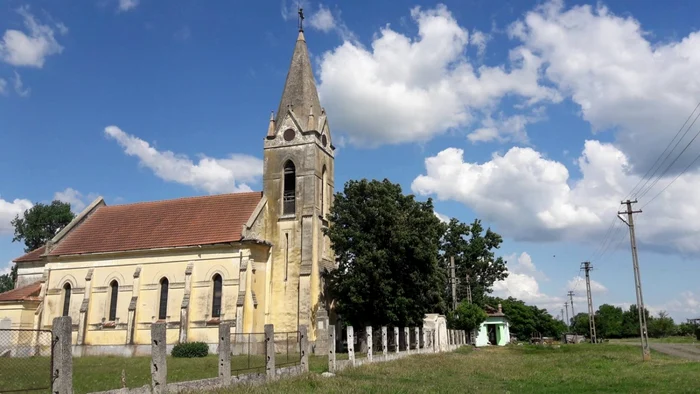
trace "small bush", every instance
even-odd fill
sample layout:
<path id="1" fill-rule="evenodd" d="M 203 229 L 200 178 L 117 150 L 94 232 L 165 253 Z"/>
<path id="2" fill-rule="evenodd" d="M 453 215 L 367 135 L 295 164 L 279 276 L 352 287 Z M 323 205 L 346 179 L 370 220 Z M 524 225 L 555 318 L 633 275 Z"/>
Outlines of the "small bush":
<path id="1" fill-rule="evenodd" d="M 188 342 L 184 343 L 180 343 L 174 346 L 171 353 L 173 357 L 183 358 L 204 357 L 208 356 L 208 345 L 203 342 Z"/>
<path id="2" fill-rule="evenodd" d="M 699 326 L 695 328 L 695 335 L 697 340 L 700 340 L 700 326 Z"/>

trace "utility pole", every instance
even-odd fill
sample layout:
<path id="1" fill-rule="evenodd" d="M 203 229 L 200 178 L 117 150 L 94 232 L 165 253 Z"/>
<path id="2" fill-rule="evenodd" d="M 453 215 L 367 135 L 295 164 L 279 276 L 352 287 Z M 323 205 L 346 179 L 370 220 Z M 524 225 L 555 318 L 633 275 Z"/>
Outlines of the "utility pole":
<path id="1" fill-rule="evenodd" d="M 470 282 L 470 276 L 468 273 L 466 276 L 467 293 L 467 297 L 468 303 L 472 303 L 471 285 Z"/>
<path id="2" fill-rule="evenodd" d="M 454 256 L 450 257 L 451 280 L 452 299 L 453 303 L 453 310 L 456 310 L 457 303 L 456 296 L 456 282 L 455 267 Z"/>
<path id="3" fill-rule="evenodd" d="M 597 341 L 593 307 L 591 290 L 590 283 L 590 277 L 589 273 L 592 267 L 590 262 L 583 262 L 582 265 L 585 272 L 586 280 L 587 297 L 588 303 L 589 325 L 589 331 L 590 335 L 591 343 L 596 343 Z"/>
<path id="4" fill-rule="evenodd" d="M 573 296 L 575 295 L 573 291 L 569 291 L 567 294 L 570 298 L 571 309 L 572 313 L 572 318 L 575 319 L 574 304 L 573 300 Z"/>
<path id="5" fill-rule="evenodd" d="M 631 206 L 638 201 L 625 200 L 620 203 L 626 206 L 626 211 L 619 211 L 617 217 L 629 227 L 635 283 L 637 306 L 639 317 L 641 344 L 642 348 L 643 360 L 646 361 L 651 359 L 648 341 L 647 323 L 646 321 L 645 308 L 643 300 L 641 280 L 639 269 L 634 223 L 633 214 L 642 212 L 641 210 L 633 211 Z M 627 214 L 627 220 L 621 217 L 620 214 Z"/>
<path id="6" fill-rule="evenodd" d="M 565 322 L 564 319 L 564 310 L 562 307 L 561 312 L 561 318 L 563 322 Z"/>
<path id="7" fill-rule="evenodd" d="M 567 327 L 571 327 L 568 325 L 570 324 L 569 320 L 568 307 L 568 302 L 565 302 L 564 304 L 566 311 L 566 323 Z"/>

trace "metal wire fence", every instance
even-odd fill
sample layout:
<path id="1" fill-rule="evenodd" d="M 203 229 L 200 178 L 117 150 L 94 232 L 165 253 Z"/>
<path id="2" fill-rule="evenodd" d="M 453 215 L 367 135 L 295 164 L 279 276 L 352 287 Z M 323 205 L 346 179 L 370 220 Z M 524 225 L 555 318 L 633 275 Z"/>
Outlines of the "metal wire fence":
<path id="1" fill-rule="evenodd" d="M 274 332 L 275 354 L 275 362 L 277 366 L 285 366 L 296 365 L 301 362 L 301 344 L 299 331 L 291 331 L 287 332 Z"/>
<path id="2" fill-rule="evenodd" d="M 54 345 L 52 332 L 47 330 L 17 329 L 0 329 L 0 392 L 12 392 L 42 390 L 50 390 L 52 382 L 52 354 Z"/>
<path id="3" fill-rule="evenodd" d="M 231 349 L 232 353 L 231 360 L 231 370 L 232 374 L 248 373 L 253 372 L 265 372 L 265 333 L 231 333 Z"/>

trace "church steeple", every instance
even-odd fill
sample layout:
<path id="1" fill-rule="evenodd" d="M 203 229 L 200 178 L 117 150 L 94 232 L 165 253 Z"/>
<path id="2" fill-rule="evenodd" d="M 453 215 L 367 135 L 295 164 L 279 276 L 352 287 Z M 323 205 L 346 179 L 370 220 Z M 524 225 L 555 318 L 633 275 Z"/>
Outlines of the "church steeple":
<path id="1" fill-rule="evenodd" d="M 321 113 L 321 108 L 304 34 L 303 30 L 300 30 L 292 57 L 285 84 L 278 110 L 275 117 L 275 125 L 279 125 L 286 115 L 288 110 L 292 111 L 297 122 L 301 127 L 303 131 L 309 131 L 314 130 L 318 131 L 319 125 L 315 124 L 309 124 L 309 120 L 313 119 L 319 121 Z M 268 133 L 268 137 L 272 138 L 276 135 Z"/>

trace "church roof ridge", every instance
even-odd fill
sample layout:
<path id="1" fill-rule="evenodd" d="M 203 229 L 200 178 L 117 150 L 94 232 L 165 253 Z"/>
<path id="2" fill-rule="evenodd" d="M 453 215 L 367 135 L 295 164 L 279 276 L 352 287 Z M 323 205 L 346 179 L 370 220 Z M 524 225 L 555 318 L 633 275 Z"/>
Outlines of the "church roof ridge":
<path id="1" fill-rule="evenodd" d="M 210 198 L 223 197 L 235 195 L 237 196 L 250 195 L 260 194 L 262 196 L 263 191 L 247 191 L 245 192 L 239 192 L 223 193 L 207 195 L 187 196 L 165 199 L 145 201 L 139 201 L 126 203 L 122 204 L 106 205 L 105 208 L 127 207 L 139 205 L 156 204 L 168 202 L 173 202 L 185 200 L 206 199 Z"/>
<path id="2" fill-rule="evenodd" d="M 73 230 L 41 256 L 59 256 L 175 248 L 202 245 L 224 244 L 243 241 L 243 227 L 264 197 L 263 192 L 246 192 L 190 197 L 100 207 L 75 226 Z M 14 262 L 24 262 L 42 260 L 36 255 L 41 253 L 33 251 L 19 258 Z"/>

